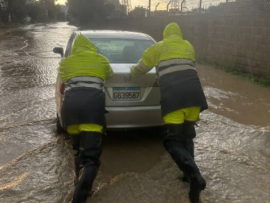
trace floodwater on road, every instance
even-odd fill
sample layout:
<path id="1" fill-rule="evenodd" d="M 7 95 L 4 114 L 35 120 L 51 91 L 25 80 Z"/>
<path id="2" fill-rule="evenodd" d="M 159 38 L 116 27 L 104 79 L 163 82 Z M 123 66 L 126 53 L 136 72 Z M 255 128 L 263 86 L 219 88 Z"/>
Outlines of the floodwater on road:
<path id="1" fill-rule="evenodd" d="M 22 202 L 33 203 L 39 202 L 50 203 L 70 203 L 74 187 L 73 156 L 70 140 L 63 135 L 56 135 L 56 108 L 54 98 L 54 89 L 58 64 L 61 57 L 52 52 L 53 47 L 58 46 L 65 47 L 71 33 L 78 28 L 63 23 L 37 24 L 10 30 L 0 30 L 0 180 L 0 203 Z M 201 119 L 198 123 L 197 134 L 195 141 L 195 159 L 201 171 L 207 182 L 206 190 L 202 192 L 201 199 L 203 203 L 268 203 L 270 198 L 270 89 L 261 87 L 246 81 L 242 78 L 230 75 L 210 66 L 196 65 L 209 105 L 209 109 L 201 114 Z M 87 202 L 95 203 L 188 203 L 188 196 L 189 184 L 181 182 L 179 178 L 182 174 L 163 148 L 160 133 L 154 128 L 145 130 L 110 132 L 104 138 L 104 148 L 101 160 L 101 167 L 97 178 L 94 184 L 94 194 Z"/>

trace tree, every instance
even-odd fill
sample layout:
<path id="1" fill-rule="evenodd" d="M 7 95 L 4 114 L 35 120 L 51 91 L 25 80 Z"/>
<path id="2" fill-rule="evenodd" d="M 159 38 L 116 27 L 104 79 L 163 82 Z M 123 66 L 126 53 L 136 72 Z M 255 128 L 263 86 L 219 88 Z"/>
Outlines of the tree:
<path id="1" fill-rule="evenodd" d="M 32 21 L 38 22 L 42 22 L 45 18 L 45 15 L 44 10 L 40 4 L 40 2 L 33 2 L 35 3 L 28 4 L 28 16 L 31 17 Z"/>
<path id="2" fill-rule="evenodd" d="M 24 20 L 27 15 L 27 11 L 26 0 L 3 0 L 1 4 L 1 9 L 0 7 L 1 15 L 1 19 L 5 22 L 9 22 L 10 19 L 11 21 L 12 22 L 20 22 L 24 21 Z"/>
<path id="3" fill-rule="evenodd" d="M 7 18 L 6 13 L 6 6 L 5 2 L 1 2 L 0 5 L 0 20 L 4 22 L 7 21 L 6 16 Z"/>
<path id="4" fill-rule="evenodd" d="M 55 4 L 56 0 L 39 0 L 41 6 L 44 10 L 45 14 L 49 20 L 55 20 L 57 18 L 57 14 L 60 12 L 60 8 L 56 5 Z"/>
<path id="5" fill-rule="evenodd" d="M 125 5 L 120 4 L 119 1 L 120 0 L 105 0 L 104 12 L 107 18 L 117 18 L 126 17 L 127 15 L 127 6 Z"/>
<path id="6" fill-rule="evenodd" d="M 106 16 L 104 8 L 104 0 L 68 0 L 67 4 L 69 7 L 69 15 L 71 15 L 75 18 L 78 18 L 79 21 L 81 26 L 84 26 L 90 23 L 94 23 L 102 20 L 106 18 Z"/>
<path id="7" fill-rule="evenodd" d="M 27 15 L 28 10 L 27 12 L 26 0 L 14 0 L 11 10 L 11 15 L 13 19 L 13 21 L 18 22 L 24 22 Z"/>
<path id="8" fill-rule="evenodd" d="M 108 3 L 104 5 L 103 9 L 104 15 L 105 13 L 106 18 L 112 18 L 115 14 L 115 5 L 111 3 Z"/>
<path id="9" fill-rule="evenodd" d="M 129 14 L 130 16 L 137 17 L 145 17 L 145 15 L 146 9 L 141 6 L 137 6 L 133 9 L 135 10 L 130 11 Z"/>
<path id="10" fill-rule="evenodd" d="M 30 16 L 32 20 L 37 21 L 51 20 L 55 20 L 59 14 L 60 13 L 60 9 L 59 5 L 55 5 L 56 0 L 45 0 L 33 1 L 32 3 L 26 4 L 26 0 L 2 0 L 0 4 L 0 20 L 1 18 L 3 22 L 9 22 L 10 18 L 12 22 L 24 22 L 26 17 Z"/>

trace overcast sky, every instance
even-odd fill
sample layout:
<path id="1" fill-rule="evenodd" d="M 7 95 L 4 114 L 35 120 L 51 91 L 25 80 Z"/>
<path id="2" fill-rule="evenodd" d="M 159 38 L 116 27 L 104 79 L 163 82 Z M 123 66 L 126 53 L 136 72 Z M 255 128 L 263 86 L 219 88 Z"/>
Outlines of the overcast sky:
<path id="1" fill-rule="evenodd" d="M 140 6 L 138 5 L 145 7 L 149 6 L 148 5 L 149 0 L 148 2 L 148 0 L 131 0 L 132 7 L 134 8 L 136 6 Z M 165 2 L 164 4 L 165 6 L 165 3 L 169 2 L 169 0 L 160 0 L 162 1 L 158 0 L 152 0 L 153 4 L 155 4 L 155 2 Z M 66 0 L 58 0 L 57 3 L 61 4 L 65 4 Z"/>
<path id="2" fill-rule="evenodd" d="M 159 10 L 166 10 L 168 2 L 170 2 L 170 0 L 151 0 L 151 10 L 153 11 L 159 2 L 159 4 L 157 8 Z M 131 1 L 131 5 L 133 9 L 137 6 L 143 6 L 144 8 L 148 7 L 149 0 L 129 0 Z M 206 7 L 205 8 L 211 5 L 216 5 L 220 3 L 221 2 L 226 2 L 226 0 L 203 0 L 202 3 L 203 1 L 202 7 Z M 186 0 L 186 7 L 189 9 L 193 8 L 197 8 L 200 0 Z M 58 0 L 57 3 L 64 4 L 65 4 L 66 0 Z M 180 4 L 182 2 L 179 0 Z M 229 1 L 233 1 L 235 0 L 231 0 Z M 121 3 L 121 0 L 120 1 Z"/>

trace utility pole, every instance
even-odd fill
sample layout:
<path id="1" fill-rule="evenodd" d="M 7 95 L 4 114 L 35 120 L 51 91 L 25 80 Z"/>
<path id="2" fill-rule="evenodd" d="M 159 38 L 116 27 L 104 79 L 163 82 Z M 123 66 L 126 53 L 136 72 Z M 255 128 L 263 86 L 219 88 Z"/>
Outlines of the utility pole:
<path id="1" fill-rule="evenodd" d="M 148 13 L 149 13 L 148 17 L 151 17 L 151 0 L 149 0 L 149 9 Z"/>

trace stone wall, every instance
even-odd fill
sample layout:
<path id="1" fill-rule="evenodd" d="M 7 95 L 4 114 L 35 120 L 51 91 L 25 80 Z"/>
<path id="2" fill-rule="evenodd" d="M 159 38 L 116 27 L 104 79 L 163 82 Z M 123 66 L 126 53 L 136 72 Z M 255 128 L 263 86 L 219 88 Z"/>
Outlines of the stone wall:
<path id="1" fill-rule="evenodd" d="M 162 40 L 162 35 L 164 27 L 171 22 L 175 22 L 179 24 L 183 33 L 183 37 L 192 43 L 196 52 L 198 60 L 202 60 L 224 66 L 238 68 L 257 75 L 270 75 L 270 16 L 218 16 L 209 14 L 209 15 L 172 16 L 164 17 L 121 19 L 110 20 L 106 25 L 106 29 L 113 29 L 134 31 L 147 33 L 157 41 Z"/>
<path id="2" fill-rule="evenodd" d="M 244 70 L 248 72 L 260 75 L 266 74 L 270 75 L 270 17 L 260 16 L 255 17 L 249 16 L 247 17 L 243 16 L 241 17 L 221 17 L 213 19 L 210 18 L 208 22 L 208 38 L 207 61 L 217 63 L 224 66 L 230 66 L 239 68 Z"/>

